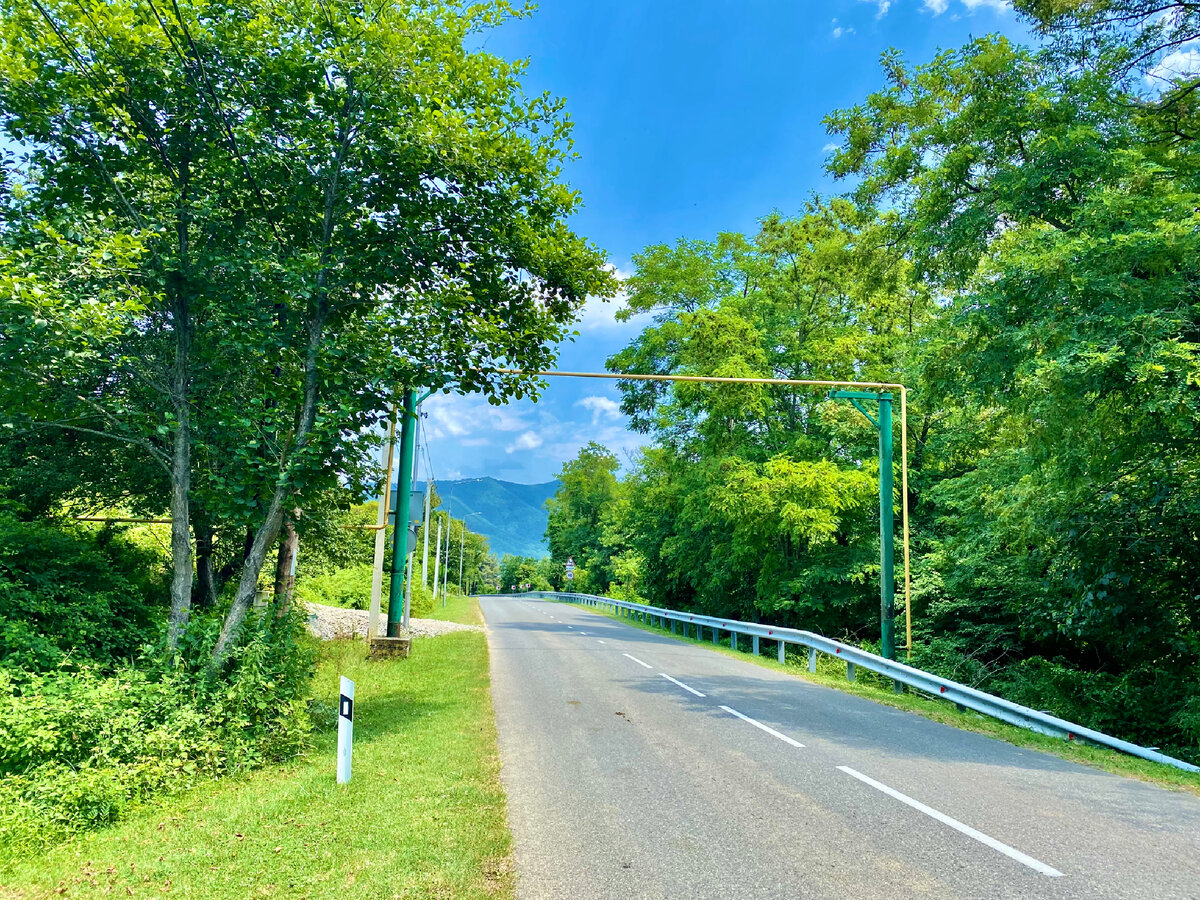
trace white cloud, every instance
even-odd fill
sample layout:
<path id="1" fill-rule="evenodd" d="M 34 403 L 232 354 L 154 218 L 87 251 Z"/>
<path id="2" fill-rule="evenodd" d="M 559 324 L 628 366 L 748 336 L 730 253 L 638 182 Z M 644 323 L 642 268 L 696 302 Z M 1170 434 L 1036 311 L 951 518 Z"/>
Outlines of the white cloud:
<path id="1" fill-rule="evenodd" d="M 460 441 L 461 446 L 467 447 L 491 446 L 491 441 L 487 438 L 470 438 Z"/>
<path id="2" fill-rule="evenodd" d="M 481 432 L 513 432 L 528 428 L 530 424 L 524 413 L 512 407 L 490 405 L 482 395 L 435 394 L 421 406 L 427 417 L 423 424 L 424 434 L 430 439 L 453 438 L 464 444 L 463 438 Z"/>
<path id="3" fill-rule="evenodd" d="M 592 412 L 592 424 L 599 424 L 602 419 L 617 420 L 621 418 L 620 404 L 609 398 L 594 395 L 585 397 L 576 402 L 575 406 L 580 406 Z"/>
<path id="4" fill-rule="evenodd" d="M 599 332 L 622 333 L 620 332 L 636 333 L 642 329 L 642 324 L 634 319 L 618 321 L 615 315 L 618 311 L 627 308 L 627 295 L 620 289 L 615 297 L 607 300 L 599 297 L 589 297 L 580 312 L 576 327 L 582 334 Z M 622 281 L 631 274 L 611 265 L 610 270 Z"/>
<path id="5" fill-rule="evenodd" d="M 1148 83 L 1161 87 L 1164 83 L 1180 77 L 1189 77 L 1200 74 L 1200 46 L 1194 43 L 1182 47 L 1165 56 L 1151 69 L 1147 72 L 1145 78 Z"/>
<path id="6" fill-rule="evenodd" d="M 590 441 L 594 441 L 610 450 L 616 455 L 623 468 L 638 457 L 641 451 L 648 441 L 647 437 L 628 430 L 618 425 L 610 425 L 596 429 L 588 429 L 563 436 L 557 441 L 546 446 L 543 450 L 544 456 L 565 461 L 576 457 L 580 449 Z"/>
<path id="7" fill-rule="evenodd" d="M 822 151 L 824 154 L 828 154 L 839 149 L 841 145 L 835 142 L 831 142 L 826 144 L 822 147 Z"/>
<path id="8" fill-rule="evenodd" d="M 989 9 L 997 13 L 1008 13 L 1013 9 L 1010 0 L 960 0 L 961 4 L 965 7 L 968 12 L 973 13 L 979 9 Z M 923 9 L 935 16 L 940 15 L 948 10 L 951 4 L 951 0 L 924 0 Z"/>
<path id="9" fill-rule="evenodd" d="M 532 450 L 540 447 L 543 443 L 543 438 L 535 432 L 531 431 L 526 431 L 520 435 L 517 439 L 506 447 L 506 453 L 512 453 L 518 451 Z"/>
<path id="10" fill-rule="evenodd" d="M 880 19 L 887 14 L 890 8 L 892 0 L 860 0 L 860 2 L 870 3 L 876 6 L 876 19 Z"/>
<path id="11" fill-rule="evenodd" d="M 833 18 L 831 24 L 834 26 L 831 33 L 834 39 L 838 39 L 844 35 L 854 34 L 856 30 L 852 27 L 848 27 L 838 26 L 838 18 Z"/>

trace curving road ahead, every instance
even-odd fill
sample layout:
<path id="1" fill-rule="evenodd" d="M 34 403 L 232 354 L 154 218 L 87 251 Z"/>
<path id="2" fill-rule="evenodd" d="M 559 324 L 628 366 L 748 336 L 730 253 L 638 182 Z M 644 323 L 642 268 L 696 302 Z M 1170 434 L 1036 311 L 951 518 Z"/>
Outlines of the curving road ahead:
<path id="1" fill-rule="evenodd" d="M 706 898 L 888 898 L 1063 898 L 1200 900 L 1200 800 L 962 731 L 618 622 L 569 605 L 518 598 L 484 598 L 502 762 L 522 900 L 702 900 Z"/>

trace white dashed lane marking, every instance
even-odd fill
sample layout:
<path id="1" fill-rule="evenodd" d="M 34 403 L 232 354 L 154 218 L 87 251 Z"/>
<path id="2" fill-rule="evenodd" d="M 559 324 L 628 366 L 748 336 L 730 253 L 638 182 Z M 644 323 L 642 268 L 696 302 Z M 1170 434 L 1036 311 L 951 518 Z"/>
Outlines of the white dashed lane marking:
<path id="1" fill-rule="evenodd" d="M 1062 877 L 1063 873 L 963 823 L 847 766 L 837 766 L 838 770 L 843 772 L 967 836 L 1044 875 L 1051 877 Z"/>

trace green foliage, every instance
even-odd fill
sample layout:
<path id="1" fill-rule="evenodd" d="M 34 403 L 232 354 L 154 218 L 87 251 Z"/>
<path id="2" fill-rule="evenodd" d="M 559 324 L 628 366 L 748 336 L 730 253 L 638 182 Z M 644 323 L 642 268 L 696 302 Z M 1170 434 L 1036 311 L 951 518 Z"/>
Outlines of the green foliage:
<path id="1" fill-rule="evenodd" d="M 363 564 L 324 574 L 296 579 L 295 597 L 303 602 L 354 609 L 367 609 L 370 601 L 373 570 L 371 564 Z M 385 597 L 389 588 L 390 578 L 385 571 L 383 594 Z"/>
<path id="2" fill-rule="evenodd" d="M 104 527 L 98 530 L 39 521 L 21 521 L 11 512 L 0 509 L 0 667 L 47 671 L 68 661 L 81 664 L 92 662 L 106 668 L 132 659 L 144 644 L 156 643 L 162 624 L 165 586 L 161 571 L 162 552 L 136 544 L 126 530 Z"/>
<path id="3" fill-rule="evenodd" d="M 607 589 L 609 581 L 605 570 L 608 556 L 602 537 L 604 511 L 618 499 L 618 486 L 616 474 L 619 464 L 613 453 L 591 441 L 574 459 L 565 463 L 557 477 L 559 485 L 555 493 L 546 503 L 548 514 L 546 537 L 550 550 L 550 566 L 540 574 L 543 579 L 555 584 L 565 584 L 565 563 L 572 558 L 576 565 L 572 586 L 577 591 L 600 593 Z"/>
<path id="4" fill-rule="evenodd" d="M 549 568 L 541 566 L 540 561 L 531 557 L 524 557 L 507 554 L 500 560 L 499 568 L 500 591 L 505 593 L 525 591 L 528 584 L 530 590 L 550 590 L 561 589 L 564 582 L 560 579 L 552 579 L 548 577 L 551 573 Z"/>
<path id="5" fill-rule="evenodd" d="M 204 676 L 205 644 L 194 646 L 196 665 L 180 669 L 121 667 L 109 675 L 94 667 L 36 673 L 0 669 L 0 846 L 31 849 L 62 835 L 114 822 L 133 804 L 156 794 L 182 789 L 200 779 L 247 769 L 289 758 L 307 745 L 309 725 L 304 699 L 312 669 L 311 654 L 301 637 L 301 616 L 278 618 L 269 613 L 249 628 L 221 676 Z"/>
<path id="6" fill-rule="evenodd" d="M 621 383 L 624 413 L 655 441 L 629 478 L 597 503 L 584 557 L 604 559 L 600 584 L 617 583 L 660 604 L 817 627 L 837 635 L 857 634 L 870 626 L 870 610 L 877 607 L 878 536 L 874 432 L 854 409 L 829 405 L 813 390 L 732 384 L 658 383 Z M 612 370 L 657 374 L 781 377 L 812 380 L 894 380 L 917 336 L 936 311 L 928 290 L 913 278 L 913 267 L 872 212 L 841 198 L 812 204 L 800 217 L 768 216 L 754 238 L 725 233 L 712 242 L 690 241 L 648 248 L 634 259 L 638 269 L 628 283 L 631 310 L 654 313 L 653 324 L 607 363 Z"/>

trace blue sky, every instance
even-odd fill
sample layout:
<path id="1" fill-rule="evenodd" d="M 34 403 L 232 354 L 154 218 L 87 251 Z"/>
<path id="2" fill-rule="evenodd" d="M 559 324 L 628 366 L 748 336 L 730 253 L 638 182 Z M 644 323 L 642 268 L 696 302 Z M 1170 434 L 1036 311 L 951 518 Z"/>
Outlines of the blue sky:
<path id="1" fill-rule="evenodd" d="M 830 140 L 820 122 L 827 111 L 854 104 L 882 86 L 878 57 L 893 46 L 913 62 L 926 62 L 938 52 L 994 31 L 1027 41 L 1027 28 L 1001 0 L 610 0 L 546 0 L 530 19 L 508 24 L 487 36 L 486 49 L 507 59 L 529 58 L 528 92 L 548 91 L 566 98 L 579 160 L 569 164 L 564 177 L 583 194 L 584 207 L 573 219 L 573 228 L 605 250 L 619 272 L 630 272 L 632 255 L 649 244 L 715 236 L 720 231 L 754 232 L 759 219 L 770 212 L 798 213 L 812 193 L 830 194 L 838 188 L 822 171 Z M 490 476 L 525 483 L 547 481 L 590 439 L 605 444 L 624 460 L 634 454 L 641 439 L 625 429 L 613 383 L 553 378 L 541 400 L 494 408 L 474 397 L 436 396 L 424 404 L 428 455 L 436 479 Z M 616 323 L 612 305 L 590 301 L 577 328 L 581 335 L 560 347 L 559 369 L 603 371 L 605 359 L 628 343 L 642 327 L 638 320 Z"/>

